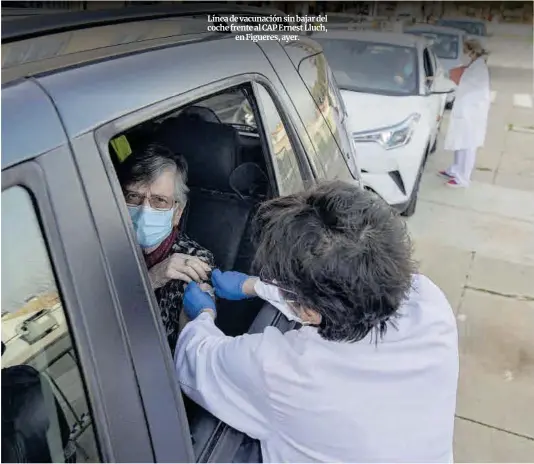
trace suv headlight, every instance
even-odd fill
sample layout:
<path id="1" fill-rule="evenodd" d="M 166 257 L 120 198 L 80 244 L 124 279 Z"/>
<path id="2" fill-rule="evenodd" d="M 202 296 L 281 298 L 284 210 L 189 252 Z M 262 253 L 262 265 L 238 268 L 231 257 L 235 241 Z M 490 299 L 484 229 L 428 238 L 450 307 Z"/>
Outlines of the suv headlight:
<path id="1" fill-rule="evenodd" d="M 355 133 L 352 134 L 353 141 L 358 143 L 367 142 L 373 142 L 378 143 L 388 150 L 401 147 L 409 143 L 411 139 L 416 126 L 420 119 L 421 115 L 418 113 L 413 113 L 406 119 L 400 123 L 395 125 L 375 130 Z"/>

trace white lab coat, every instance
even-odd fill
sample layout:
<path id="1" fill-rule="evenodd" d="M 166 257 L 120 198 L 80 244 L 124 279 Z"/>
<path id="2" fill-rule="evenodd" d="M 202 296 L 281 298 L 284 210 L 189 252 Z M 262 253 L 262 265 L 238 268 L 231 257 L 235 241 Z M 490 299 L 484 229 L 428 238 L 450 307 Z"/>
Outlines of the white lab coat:
<path id="1" fill-rule="evenodd" d="M 483 57 L 475 60 L 464 72 L 457 87 L 455 99 L 444 144 L 446 150 L 455 150 L 476 149 L 483 146 L 486 134 L 488 117 L 491 101 L 489 72 L 485 61 Z"/>
<path id="2" fill-rule="evenodd" d="M 211 317 L 204 313 L 185 327 L 178 340 L 175 359 L 178 379 L 185 394 L 230 426 L 260 440 L 264 462 L 452 462 L 453 429 L 458 375 L 458 351 L 455 319 L 450 306 L 440 289 L 424 276 L 414 276 L 412 293 L 399 311 L 396 330 L 390 326 L 385 337 L 376 344 L 369 336 L 357 343 L 326 342 L 311 325 L 283 333 L 273 327 L 267 327 L 263 333 L 239 336 L 234 338 L 225 336 L 215 325 Z M 259 283 L 256 288 L 258 294 L 289 315 L 291 310 L 281 301 L 277 288 Z"/>

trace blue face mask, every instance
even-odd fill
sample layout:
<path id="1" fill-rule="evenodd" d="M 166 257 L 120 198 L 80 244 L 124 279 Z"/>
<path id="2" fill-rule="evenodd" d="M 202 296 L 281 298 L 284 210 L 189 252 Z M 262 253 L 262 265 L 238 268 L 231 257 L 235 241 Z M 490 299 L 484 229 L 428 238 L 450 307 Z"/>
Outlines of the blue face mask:
<path id="1" fill-rule="evenodd" d="M 139 245 L 144 249 L 153 247 L 160 244 L 172 232 L 172 222 L 174 209 L 163 211 L 156 210 L 148 206 L 127 206 L 133 223 Z"/>

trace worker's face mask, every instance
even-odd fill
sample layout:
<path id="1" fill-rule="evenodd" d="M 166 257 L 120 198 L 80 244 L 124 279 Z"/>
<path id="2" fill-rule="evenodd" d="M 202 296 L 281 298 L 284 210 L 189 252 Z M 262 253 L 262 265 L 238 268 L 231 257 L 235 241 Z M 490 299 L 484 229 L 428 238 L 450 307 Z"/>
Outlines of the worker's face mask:
<path id="1" fill-rule="evenodd" d="M 263 299 L 267 301 L 277 308 L 290 321 L 294 321 L 303 324 L 302 320 L 293 308 L 297 299 L 292 299 L 292 295 L 296 296 L 295 293 L 280 286 L 276 280 L 270 281 L 266 279 L 260 279 L 255 287 L 256 293 Z"/>
<path id="2" fill-rule="evenodd" d="M 128 206 L 128 210 L 130 214 L 136 234 L 139 245 L 144 249 L 153 247 L 160 244 L 165 238 L 169 236 L 172 230 L 172 223 L 174 212 L 174 208 L 167 210 L 157 210 L 145 205 L 139 206 Z"/>
<path id="3" fill-rule="evenodd" d="M 303 319 L 302 318 L 299 311 L 295 308 L 296 301 L 291 299 L 291 295 L 293 292 L 283 289 L 278 288 L 284 291 L 289 297 L 282 300 L 286 303 L 285 308 L 283 305 L 282 307 L 278 306 L 278 308 L 286 317 L 290 321 L 294 321 L 304 326 L 309 325 L 315 325 L 311 322 Z"/>
<path id="4" fill-rule="evenodd" d="M 289 304 L 287 308 L 278 308 L 286 317 L 289 321 L 294 321 L 304 326 L 313 326 L 317 325 L 309 321 L 305 320 L 302 319 L 297 311 L 291 306 L 291 302 L 285 301 Z"/>

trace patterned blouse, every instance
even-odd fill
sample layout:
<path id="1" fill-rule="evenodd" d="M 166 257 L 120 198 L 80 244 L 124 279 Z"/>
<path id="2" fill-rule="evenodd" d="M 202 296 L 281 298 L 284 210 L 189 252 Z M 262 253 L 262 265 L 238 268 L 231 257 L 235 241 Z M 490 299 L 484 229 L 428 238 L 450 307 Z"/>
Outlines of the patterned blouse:
<path id="1" fill-rule="evenodd" d="M 155 290 L 156 299 L 159 305 L 161 316 L 173 357 L 178 337 L 180 316 L 183 306 L 183 299 L 185 288 L 188 283 L 178 280 L 171 280 L 161 287 Z M 178 253 L 186 254 L 190 256 L 194 256 L 207 263 L 213 268 L 215 265 L 213 254 L 188 237 L 184 234 L 179 232 L 175 229 L 171 235 L 153 252 L 145 256 L 146 263 L 149 269 L 170 256 L 171 254 Z M 210 280 L 205 282 L 211 284 Z M 209 273 L 208 278 L 212 277 Z"/>

